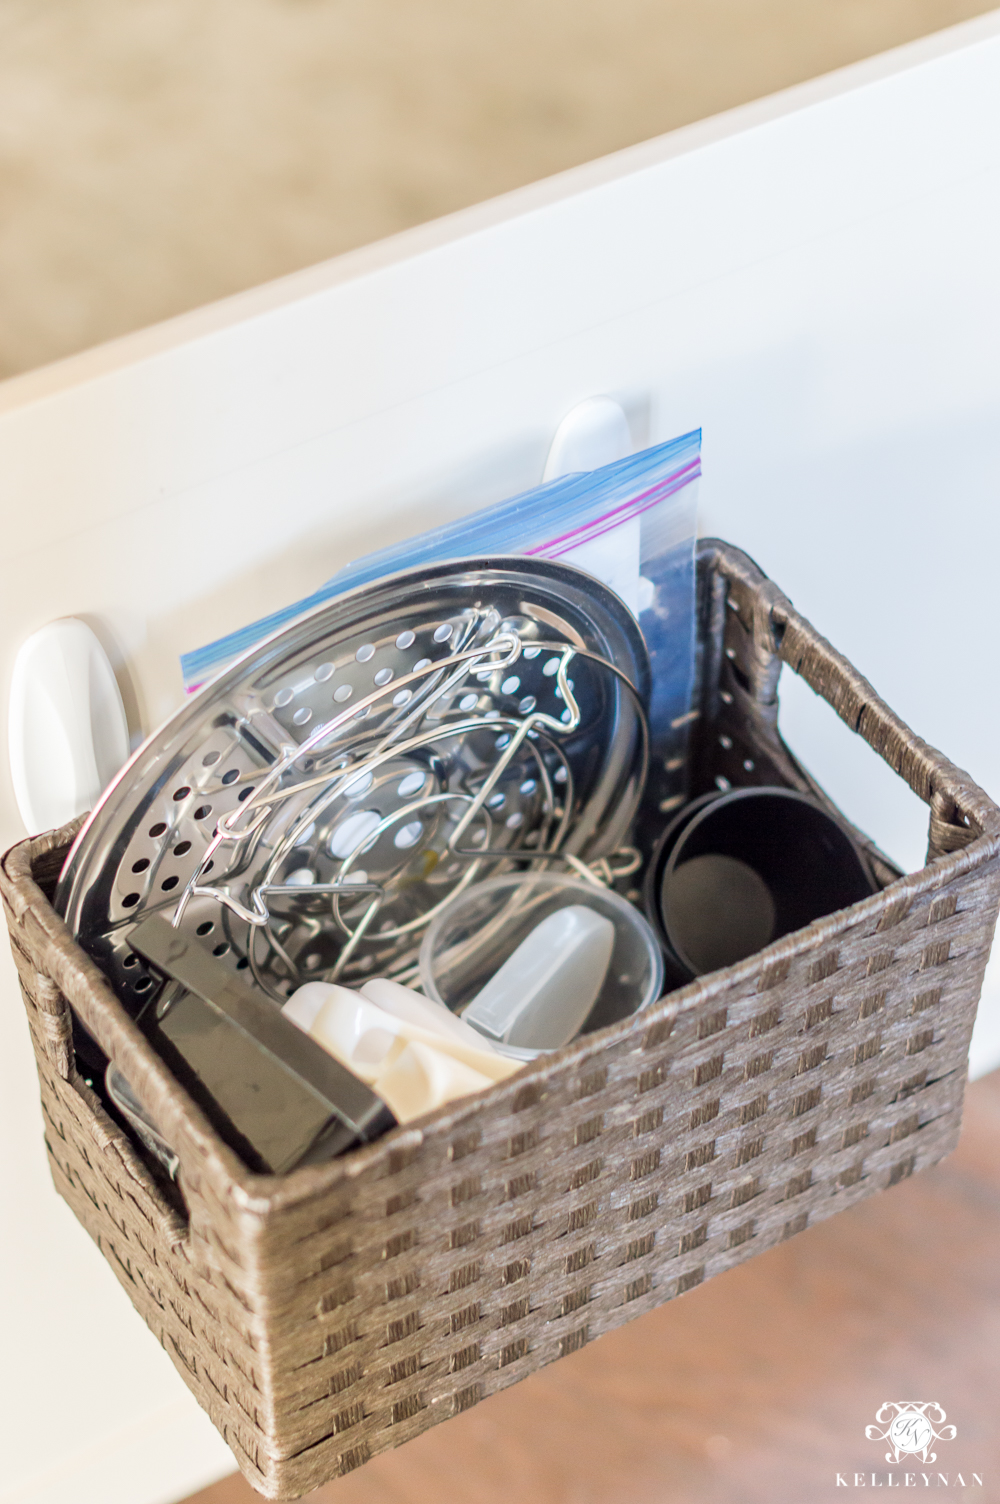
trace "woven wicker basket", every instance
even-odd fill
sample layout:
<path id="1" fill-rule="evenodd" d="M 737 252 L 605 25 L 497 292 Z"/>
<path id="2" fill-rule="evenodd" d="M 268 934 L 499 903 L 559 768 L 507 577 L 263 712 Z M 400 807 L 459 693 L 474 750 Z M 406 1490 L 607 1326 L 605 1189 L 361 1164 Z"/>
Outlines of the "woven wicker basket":
<path id="1" fill-rule="evenodd" d="M 928 866 L 904 878 L 868 846 L 884 890 L 666 998 L 638 1019 L 586 1037 L 483 1094 L 327 1165 L 272 1179 L 249 1174 L 176 1085 L 48 902 L 75 826 L 22 843 L 5 856 L 0 882 L 35 1045 L 53 1178 L 258 1490 L 272 1497 L 296 1497 L 786 1237 L 939 1159 L 953 1147 L 959 1130 L 969 1040 L 1000 897 L 1000 811 L 963 773 L 917 739 L 742 553 L 712 540 L 700 548 L 701 710 L 693 735 L 693 794 L 724 780 L 816 789 L 777 736 L 777 680 L 782 661 L 801 674 L 931 807 Z M 156 1178 L 75 1067 L 70 1008 L 122 1069 L 180 1156 L 182 1202 Z"/>

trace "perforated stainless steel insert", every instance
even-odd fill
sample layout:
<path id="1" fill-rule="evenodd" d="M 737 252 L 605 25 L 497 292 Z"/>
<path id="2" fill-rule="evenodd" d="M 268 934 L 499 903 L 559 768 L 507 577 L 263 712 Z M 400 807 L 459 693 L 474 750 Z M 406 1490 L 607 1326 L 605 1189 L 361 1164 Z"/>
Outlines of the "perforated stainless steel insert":
<path id="1" fill-rule="evenodd" d="M 618 597 L 583 572 L 547 561 L 510 559 L 461 561 L 394 576 L 336 599 L 257 646 L 208 684 L 138 750 L 101 799 L 70 852 L 59 883 L 56 906 L 136 1014 L 156 983 L 128 940 L 139 917 L 158 910 L 278 1001 L 304 980 L 407 974 L 430 916 L 461 886 L 556 850 L 592 861 L 613 851 L 629 833 L 646 774 L 648 662 L 638 626 Z"/>

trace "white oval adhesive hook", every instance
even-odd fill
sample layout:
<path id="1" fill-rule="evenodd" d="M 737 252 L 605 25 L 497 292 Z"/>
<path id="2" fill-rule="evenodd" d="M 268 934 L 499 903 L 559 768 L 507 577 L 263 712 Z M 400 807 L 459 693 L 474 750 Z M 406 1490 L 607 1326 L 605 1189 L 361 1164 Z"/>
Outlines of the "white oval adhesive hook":
<path id="1" fill-rule="evenodd" d="M 631 455 L 634 448 L 626 415 L 619 404 L 608 396 L 597 396 L 584 400 L 565 415 L 556 430 L 543 473 L 543 482 L 550 482 L 568 475 L 600 468 Z M 641 540 L 641 519 L 637 515 L 602 532 L 595 538 L 558 555 L 562 561 L 575 565 L 593 575 L 614 590 L 636 617 L 651 604 L 654 594 L 652 584 L 640 576 Z"/>
<path id="2" fill-rule="evenodd" d="M 568 412 L 558 425 L 548 455 L 543 474 L 543 482 L 548 482 L 568 474 L 600 468 L 632 453 L 633 445 L 627 418 L 621 406 L 608 396 L 599 396 L 586 399 Z"/>
<path id="3" fill-rule="evenodd" d="M 9 714 L 9 752 L 12 780 L 19 811 L 30 834 L 60 825 L 89 810 L 129 755 L 128 725 L 118 685 L 108 657 L 92 630 L 81 620 L 66 618 L 51 623 L 26 640 L 17 654 L 11 684 Z"/>

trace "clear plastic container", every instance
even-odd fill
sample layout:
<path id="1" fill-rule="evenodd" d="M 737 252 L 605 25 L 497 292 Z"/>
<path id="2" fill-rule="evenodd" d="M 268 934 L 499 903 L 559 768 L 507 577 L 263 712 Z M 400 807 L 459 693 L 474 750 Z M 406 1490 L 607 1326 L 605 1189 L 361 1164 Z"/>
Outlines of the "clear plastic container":
<path id="1" fill-rule="evenodd" d="M 426 932 L 420 954 L 420 981 L 427 995 L 461 1016 L 482 994 L 500 970 L 541 924 L 566 909 L 585 907 L 613 925 L 613 946 L 596 998 L 573 1034 L 592 1032 L 639 1012 L 660 996 L 664 974 L 662 953 L 655 935 L 643 916 L 615 892 L 582 879 L 547 872 L 510 874 L 488 880 L 461 893 L 443 907 Z M 562 1037 L 536 1048 L 520 1047 L 494 1035 L 495 1048 L 517 1059 L 529 1059 L 569 1041 Z M 556 1023 L 565 1018 L 565 1006 L 555 1006 Z M 550 928 L 558 945 L 560 927 Z M 568 969 L 574 958 L 567 954 Z"/>

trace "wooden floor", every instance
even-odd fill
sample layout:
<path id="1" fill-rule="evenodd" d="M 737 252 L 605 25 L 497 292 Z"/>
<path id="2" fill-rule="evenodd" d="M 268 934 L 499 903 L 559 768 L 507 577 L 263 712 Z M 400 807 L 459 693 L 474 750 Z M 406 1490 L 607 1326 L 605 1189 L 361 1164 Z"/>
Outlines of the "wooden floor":
<path id="1" fill-rule="evenodd" d="M 648 1504 L 811 1504 L 847 1497 L 838 1482 L 901 1486 L 944 1488 L 974 1500 L 1000 1501 L 1000 1071 L 969 1087 L 963 1136 L 958 1152 L 942 1165 L 869 1200 L 707 1284 L 308 1497 L 316 1504 Z M 883 1401 L 927 1399 L 941 1403 L 958 1436 L 937 1444 L 935 1464 L 906 1463 L 889 1471 L 884 1443 L 866 1441 L 865 1430 Z M 189 1504 L 249 1504 L 258 1497 L 237 1474 L 196 1495 Z"/>

